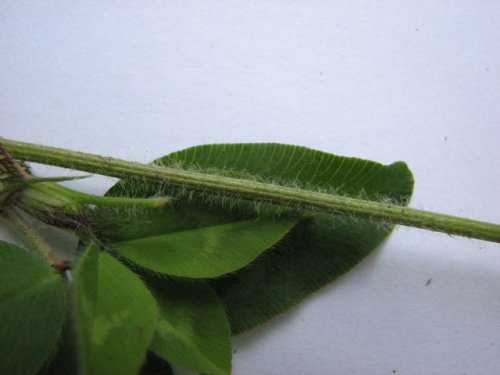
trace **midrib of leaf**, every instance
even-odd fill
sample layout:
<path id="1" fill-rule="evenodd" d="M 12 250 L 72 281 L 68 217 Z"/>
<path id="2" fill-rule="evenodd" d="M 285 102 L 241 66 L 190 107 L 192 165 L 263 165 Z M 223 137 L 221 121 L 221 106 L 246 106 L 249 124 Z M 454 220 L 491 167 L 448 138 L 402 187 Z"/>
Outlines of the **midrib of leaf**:
<path id="1" fill-rule="evenodd" d="M 116 244 L 132 242 L 144 239 L 145 238 L 153 239 L 165 237 L 169 235 L 175 236 L 174 235 L 192 232 L 198 231 L 210 228 L 214 228 L 225 227 L 229 226 L 235 223 L 253 222 L 259 220 L 256 218 L 250 219 L 236 220 L 232 221 L 228 219 L 226 222 L 222 222 L 215 225 L 209 224 L 203 225 L 198 227 L 180 230 L 173 232 L 167 232 L 163 234 L 157 234 L 150 236 L 142 237 L 138 239 L 133 239 L 121 241 L 116 242 Z"/>

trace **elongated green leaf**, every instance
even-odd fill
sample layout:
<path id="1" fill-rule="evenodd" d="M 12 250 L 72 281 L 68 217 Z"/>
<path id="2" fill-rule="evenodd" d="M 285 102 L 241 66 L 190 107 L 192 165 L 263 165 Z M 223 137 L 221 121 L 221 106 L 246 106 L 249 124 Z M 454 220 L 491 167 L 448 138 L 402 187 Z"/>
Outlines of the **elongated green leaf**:
<path id="1" fill-rule="evenodd" d="M 266 254 L 257 258 L 251 265 L 227 277 L 216 280 L 213 284 L 227 310 L 233 333 L 238 333 L 251 328 L 296 305 L 307 296 L 349 270 L 387 237 L 393 227 L 360 219 L 353 220 L 333 215 L 318 214 L 304 220 Z M 405 163 L 399 162 L 386 166 L 372 161 L 334 155 L 302 147 L 276 144 L 228 144 L 192 147 L 166 156 L 158 160 L 164 165 L 256 180 L 373 200 L 383 200 L 406 205 L 412 192 L 413 178 Z M 224 197 L 211 198 L 207 193 L 193 193 L 187 199 L 182 189 L 122 181 L 109 192 L 116 195 L 133 193 L 139 196 L 146 196 L 162 193 L 180 195 L 174 210 L 169 211 L 168 223 L 174 223 L 176 231 L 218 223 L 221 217 L 224 223 L 255 216 L 254 205 Z M 137 235 L 144 236 L 150 227 L 152 233 L 158 233 L 159 226 L 155 218 L 155 214 L 151 214 L 149 223 L 144 220 L 119 223 L 121 229 L 115 226 L 104 228 L 103 234 L 119 239 Z M 261 211 L 266 215 L 276 209 L 268 205 L 261 205 Z M 285 209 L 283 215 L 288 216 L 291 210 Z"/>
<path id="2" fill-rule="evenodd" d="M 54 352 L 64 323 L 67 306 L 67 290 L 63 280 L 48 264 L 19 247 L 0 240 L 0 374 L 23 375 L 35 374 L 42 365 Z"/>
<path id="3" fill-rule="evenodd" d="M 148 347 L 152 339 L 158 316 L 156 304 L 153 297 L 140 278 L 114 258 L 105 252 L 99 250 L 96 245 L 91 245 L 82 256 L 75 271 L 74 293 L 75 297 L 75 311 L 81 355 L 82 375 L 136 375 L 143 361 Z"/>
<path id="4" fill-rule="evenodd" d="M 152 345 L 152 350 L 158 355 L 173 364 L 189 369 L 208 374 L 221 375 L 228 375 L 231 370 L 231 333 L 228 321 L 223 307 L 214 291 L 204 283 L 195 283 L 183 281 L 161 280 L 153 284 L 160 310 L 160 318 L 157 326 L 155 338 Z"/>
<path id="5" fill-rule="evenodd" d="M 257 257 L 260 253 L 269 248 L 281 239 L 297 222 L 290 220 L 259 220 L 252 219 L 242 221 L 171 233 L 121 242 L 114 244 L 115 250 L 121 255 L 146 268 L 154 271 L 171 275 L 198 278 L 216 277 L 236 270 L 245 266 Z"/>
<path id="6" fill-rule="evenodd" d="M 252 265 L 229 277 L 218 280 L 213 283 L 226 307 L 233 331 L 236 334 L 262 323 L 297 304 L 307 296 L 333 280 L 350 269 L 386 238 L 393 227 L 358 219 L 354 220 L 322 214 L 305 220 L 264 257 L 258 258 Z M 374 162 L 353 158 L 341 157 L 295 146 L 266 145 L 224 145 L 220 146 L 205 146 L 184 150 L 171 157 L 197 164 L 198 168 L 221 168 L 235 170 L 244 170 L 251 174 L 259 175 L 264 179 L 276 179 L 301 186 L 334 191 L 338 194 L 361 197 L 374 200 L 385 199 L 401 203 L 407 202 L 412 191 L 413 178 L 406 165 L 401 162 L 386 166 Z"/>

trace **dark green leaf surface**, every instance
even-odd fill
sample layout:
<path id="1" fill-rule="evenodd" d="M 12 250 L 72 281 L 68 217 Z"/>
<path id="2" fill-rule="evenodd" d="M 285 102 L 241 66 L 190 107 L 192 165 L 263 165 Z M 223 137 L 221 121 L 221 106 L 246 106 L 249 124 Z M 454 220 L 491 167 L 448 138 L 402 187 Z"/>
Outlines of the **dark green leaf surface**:
<path id="1" fill-rule="evenodd" d="M 247 220 L 171 233 L 121 242 L 114 244 L 114 248 L 118 254 L 129 259 L 143 267 L 154 271 L 171 275 L 195 278 L 205 278 L 216 277 L 236 270 L 245 266 L 253 260 L 262 252 L 269 248 L 281 239 L 297 222 L 290 220 L 262 220 L 251 219 Z"/>
<path id="2" fill-rule="evenodd" d="M 168 280 L 156 282 L 154 288 L 160 310 L 160 317 L 152 347 L 153 351 L 173 364 L 206 374 L 223 375 L 231 374 L 231 333 L 228 321 L 223 307 L 214 291 L 204 283 L 196 283 Z"/>
<path id="3" fill-rule="evenodd" d="M 67 306 L 67 289 L 62 278 L 46 263 L 23 249 L 12 244 L 0 241 L 0 374 L 19 375 L 35 374 L 42 365 L 55 351 L 57 342 L 61 333 L 65 318 Z"/>
<path id="4" fill-rule="evenodd" d="M 140 278 L 110 255 L 91 245 L 85 252 L 79 262 L 75 272 L 74 290 L 76 323 L 79 335 L 79 345 L 81 353 L 82 375 L 133 375 L 137 374 L 153 336 L 158 316 L 155 300 Z"/>
<path id="5" fill-rule="evenodd" d="M 227 277 L 216 280 L 213 284 L 227 310 L 233 333 L 238 333 L 251 328 L 296 305 L 306 297 L 349 270 L 387 237 L 393 227 L 358 219 L 354 220 L 333 215 L 318 214 L 304 220 L 289 232 L 285 238 L 247 267 Z M 356 158 L 343 157 L 301 147 L 277 144 L 227 144 L 192 147 L 166 156 L 158 160 L 164 165 L 235 177 L 250 178 L 256 180 L 374 200 L 387 200 L 406 205 L 412 192 L 413 178 L 405 163 L 401 162 L 386 165 Z M 150 212 L 139 220 L 129 219 L 104 228 L 103 235 L 120 240 L 159 234 L 170 223 L 174 231 L 179 231 L 244 220 L 256 216 L 255 204 L 220 196 L 210 199 L 209 193 L 194 193 L 188 198 L 181 194 L 174 208 L 168 211 L 168 219 L 162 222 L 157 220 L 158 213 Z M 176 195 L 185 192 L 179 188 L 125 181 L 117 184 L 109 193 L 114 195 L 127 194 L 146 196 L 164 193 Z M 277 209 L 265 204 L 260 204 L 262 216 Z M 285 209 L 281 211 L 286 216 L 294 210 Z"/>
<path id="6" fill-rule="evenodd" d="M 322 214 L 304 221 L 291 231 L 288 236 L 269 252 L 259 258 L 250 266 L 228 277 L 215 281 L 214 285 L 225 305 L 234 334 L 251 328 L 294 306 L 309 295 L 349 270 L 387 237 L 392 228 L 360 219 L 354 220 Z M 330 191 L 349 196 L 360 196 L 367 199 L 388 199 L 406 204 L 412 192 L 413 178 L 405 163 L 399 162 L 387 166 L 371 161 L 333 155 L 302 147 L 273 144 L 244 144 L 240 145 L 209 145 L 190 148 L 165 157 L 161 160 L 168 166 L 170 159 L 187 167 L 194 164 L 199 169 L 220 169 L 232 171 L 244 171 L 265 181 L 279 181 L 285 184 Z"/>

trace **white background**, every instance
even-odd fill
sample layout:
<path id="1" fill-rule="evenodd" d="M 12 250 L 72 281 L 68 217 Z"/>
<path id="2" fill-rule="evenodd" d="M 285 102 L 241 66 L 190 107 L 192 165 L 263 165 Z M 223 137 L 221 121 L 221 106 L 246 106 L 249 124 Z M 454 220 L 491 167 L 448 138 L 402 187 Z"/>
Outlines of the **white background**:
<path id="1" fill-rule="evenodd" d="M 500 1 L 270 1 L 1 1 L 0 6 L 0 136 L 145 162 L 183 147 L 206 143 L 235 142 L 277 142 L 298 144 L 342 155 L 357 156 L 387 163 L 405 159 L 415 173 L 416 183 L 412 206 L 499 223 L 500 147 Z M 399 227 L 385 244 L 352 271 L 293 310 L 261 328 L 235 339 L 234 375 L 257 374 L 389 374 L 500 374 L 500 245 Z M 107 177 L 74 182 L 75 188 L 102 194 L 114 181 Z M 62 173 L 40 167 L 35 170 L 45 175 Z M 3 230 L 4 238 L 13 238 L 9 231 Z"/>

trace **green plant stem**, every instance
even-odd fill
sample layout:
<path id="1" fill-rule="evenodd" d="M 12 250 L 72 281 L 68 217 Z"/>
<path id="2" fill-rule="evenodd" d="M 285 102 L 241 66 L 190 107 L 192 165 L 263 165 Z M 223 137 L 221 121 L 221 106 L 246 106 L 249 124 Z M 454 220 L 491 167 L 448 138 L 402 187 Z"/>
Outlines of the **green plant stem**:
<path id="1" fill-rule="evenodd" d="M 496 242 L 500 242 L 500 225 L 401 206 L 366 200 L 322 193 L 247 180 L 213 175 L 198 172 L 144 164 L 91 154 L 4 139 L 0 140 L 12 154 L 18 159 L 85 171 L 120 178 L 137 178 L 167 183 L 197 190 L 228 193 L 250 199 L 263 200 L 284 205 L 299 206 L 305 209 L 313 209 L 371 219 L 388 223 L 397 224 Z"/>
<path id="2" fill-rule="evenodd" d="M 27 222 L 25 218 L 12 207 L 8 207 L 2 211 L 2 215 L 11 222 L 19 233 L 22 234 L 29 248 L 42 256 L 50 264 L 57 264 L 61 261 L 54 253 L 53 249 L 50 246 L 40 235 L 33 230 L 31 225 Z"/>

